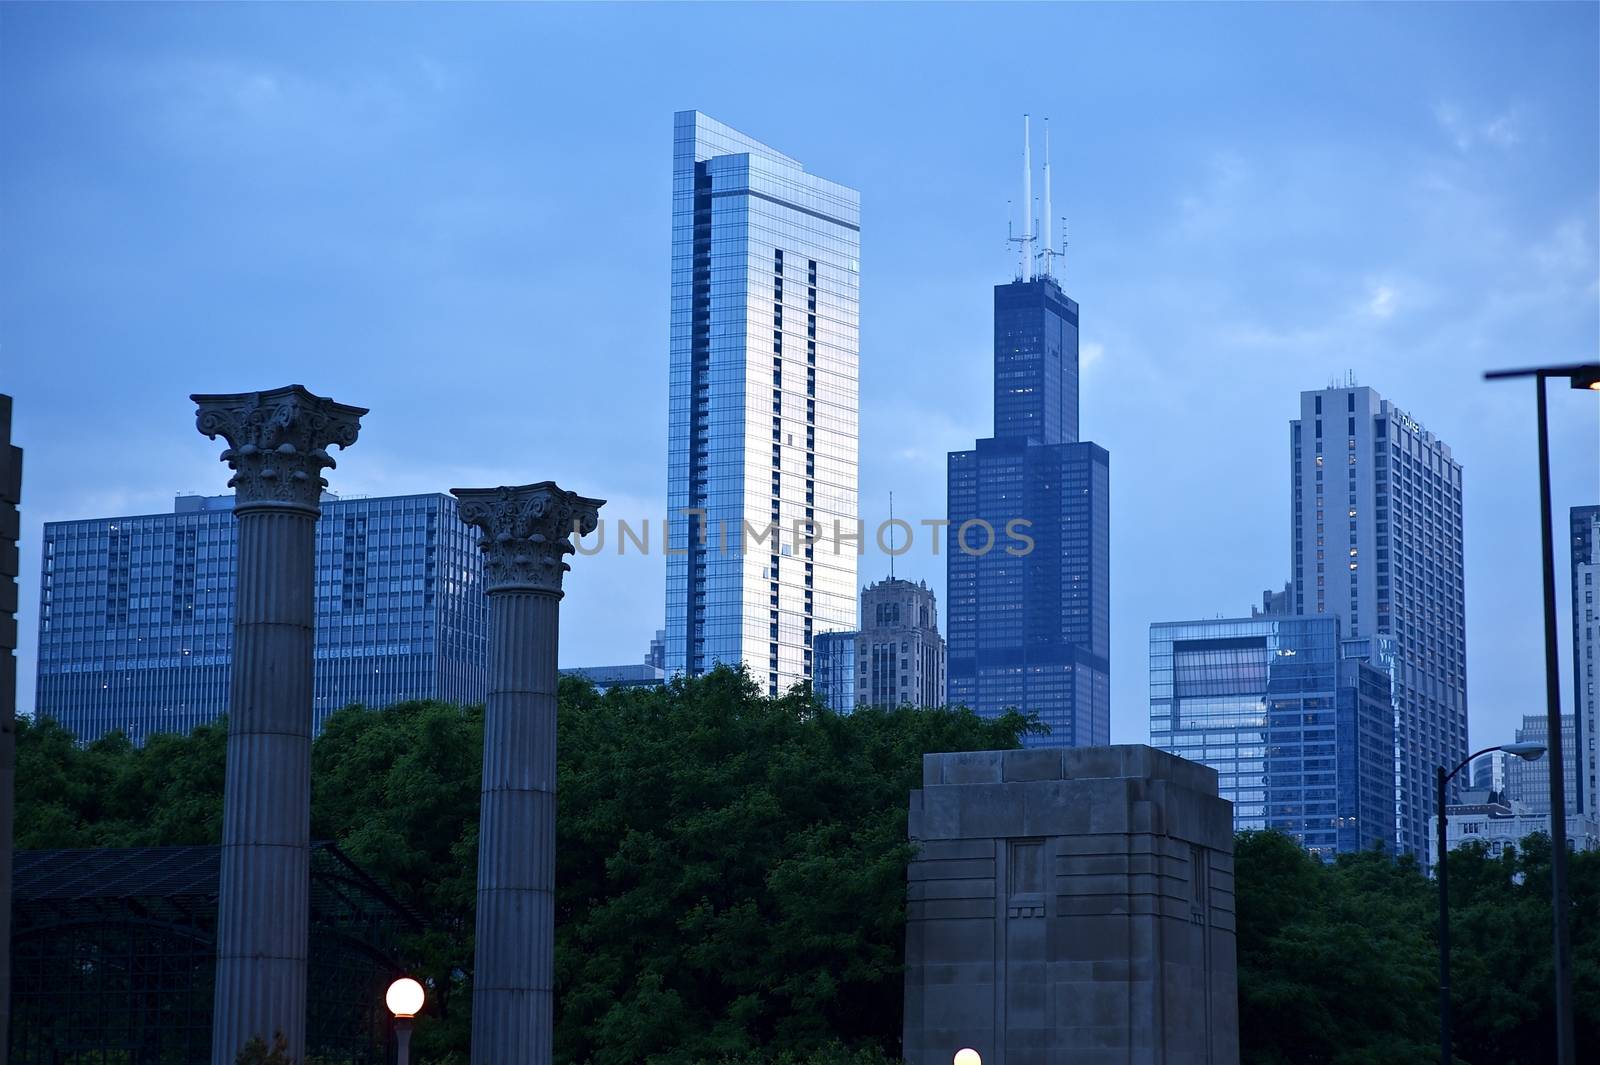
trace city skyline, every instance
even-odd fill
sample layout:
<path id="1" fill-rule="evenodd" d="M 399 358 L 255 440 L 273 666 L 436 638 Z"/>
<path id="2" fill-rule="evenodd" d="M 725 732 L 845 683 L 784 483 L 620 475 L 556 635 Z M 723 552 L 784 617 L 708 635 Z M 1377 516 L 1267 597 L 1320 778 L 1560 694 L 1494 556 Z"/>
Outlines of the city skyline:
<path id="1" fill-rule="evenodd" d="M 538 126 L 482 105 L 489 96 L 527 97 L 578 75 L 570 58 L 528 74 L 510 41 L 516 30 L 588 41 L 618 35 L 617 15 L 512 10 L 435 35 L 416 12 L 396 19 L 346 65 L 301 32 L 297 13 L 106 13 L 92 34 L 62 12 L 7 10 L 3 117 L 21 132 L 7 212 L 15 248 L 4 279 L 0 390 L 16 394 L 16 435 L 31 459 L 23 516 L 22 707 L 30 707 L 42 522 L 158 509 L 176 491 L 220 491 L 214 456 L 188 432 L 184 396 L 195 387 L 256 387 L 264 366 L 374 407 L 361 449 L 341 461 L 340 488 L 379 495 L 521 481 L 535 464 L 621 515 L 660 516 L 670 183 L 662 165 L 674 107 L 699 106 L 862 191 L 874 222 L 863 252 L 861 492 L 868 524 L 891 487 L 902 515 L 942 515 L 944 452 L 988 433 L 989 288 L 1013 258 L 1003 243 L 1005 200 L 1012 197 L 1016 116 L 1074 118 L 1075 145 L 1056 137 L 1056 202 L 1069 219 L 1068 283 L 1085 308 L 1083 433 L 1118 456 L 1112 503 L 1113 740 L 1145 736 L 1144 630 L 1154 619 L 1203 616 L 1290 576 L 1283 543 L 1282 426 L 1298 393 L 1346 371 L 1417 412 L 1466 468 L 1467 667 L 1473 740 L 1508 740 L 1539 672 L 1537 531 L 1531 414 L 1526 390 L 1478 383 L 1483 368 L 1590 357 L 1595 330 L 1595 104 L 1592 99 L 1594 11 L 1535 12 L 1512 33 L 1504 12 L 1316 10 L 1292 26 L 1272 11 L 1175 12 L 1159 33 L 1147 12 L 1081 9 L 1006 16 L 981 33 L 957 11 L 930 10 L 868 73 L 871 85 L 914 84 L 846 111 L 829 80 L 738 93 L 735 84 L 762 80 L 746 56 L 726 75 L 674 73 L 641 104 L 636 79 L 663 76 L 660 64 L 627 71 L 656 29 L 692 20 L 715 40 L 714 19 L 641 13 L 603 65 L 614 81 Z M 585 590 L 564 619 L 563 663 L 626 659 L 660 626 L 664 559 L 593 558 L 570 579 Z M 1597 435 L 1591 399 L 1551 395 L 1557 509 L 1595 502 Z M 980 50 L 1023 23 L 1072 31 L 1074 69 L 991 90 Z M 1258 65 L 1186 85 L 1187 104 L 1153 100 L 1200 71 L 1187 49 L 1244 24 Z M 1304 49 L 1319 39 L 1344 59 L 1385 60 L 1426 37 L 1436 51 L 1414 70 L 1369 87 Z M 850 57 L 887 44 L 887 21 L 869 11 L 844 11 L 832 34 Z M 943 561 L 917 551 L 897 564 L 944 599 Z M 915 55 L 952 73 L 946 88 L 905 77 Z M 1200 446 L 1207 476 L 1179 477 L 1171 453 Z M 780 12 L 775 19 L 813 45 L 824 32 Z M 1182 126 L 1252 95 L 1243 115 Z M 861 578 L 889 569 L 870 544 Z M 350 10 L 331 16 L 346 26 L 370 25 Z M 599 166 L 550 166 L 554 154 Z M 54 107 L 60 132 L 37 125 Z"/>

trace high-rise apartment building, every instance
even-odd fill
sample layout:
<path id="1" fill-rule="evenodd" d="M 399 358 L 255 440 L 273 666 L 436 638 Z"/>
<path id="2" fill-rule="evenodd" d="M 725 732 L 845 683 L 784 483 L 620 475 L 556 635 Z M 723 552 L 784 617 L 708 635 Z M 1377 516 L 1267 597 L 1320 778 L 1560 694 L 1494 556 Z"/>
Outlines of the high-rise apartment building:
<path id="1" fill-rule="evenodd" d="M 1600 771 L 1597 766 L 1600 731 L 1600 702 L 1596 686 L 1596 649 L 1600 644 L 1600 604 L 1596 601 L 1600 587 L 1600 505 L 1573 507 L 1570 512 L 1574 695 L 1572 703 L 1577 742 L 1563 751 L 1571 751 L 1569 777 L 1576 781 L 1576 805 L 1569 806 L 1569 812 L 1579 812 L 1592 819 L 1600 815 Z"/>
<path id="2" fill-rule="evenodd" d="M 996 286 L 994 293 L 994 436 L 948 456 L 947 599 L 949 643 L 948 701 L 991 717 L 1009 708 L 1037 713 L 1050 733 L 1024 739 L 1030 745 L 1088 745 L 1109 743 L 1109 455 L 1102 447 L 1078 440 L 1078 307 L 1048 272 Z"/>
<path id="3" fill-rule="evenodd" d="M 232 497 L 179 496 L 173 513 L 47 523 L 44 527 L 36 713 L 59 721 L 84 743 L 119 729 L 139 744 L 155 732 L 186 732 L 228 711 L 238 541 Z M 325 495 L 316 531 L 314 727 L 319 728 L 330 713 L 354 702 L 376 707 L 416 698 L 479 702 L 487 694 L 487 606 L 476 534 L 458 520 L 456 499 L 446 495 L 345 499 Z"/>
<path id="4" fill-rule="evenodd" d="M 696 111 L 678 112 L 674 131 L 665 672 L 697 675 L 719 663 L 742 664 L 774 695 L 813 675 L 813 634 L 855 626 L 858 517 L 858 316 L 859 196 L 857 191 L 807 173 L 801 163 Z"/>
<path id="5" fill-rule="evenodd" d="M 1341 641 L 1339 618 L 1259 615 L 1247 618 L 1155 623 L 1150 628 L 1150 745 L 1217 769 L 1220 795 L 1233 803 L 1236 830 L 1273 829 L 1290 834 L 1316 856 L 1393 846 L 1393 721 L 1389 674 L 1368 660 L 1375 656 L 1368 641 Z"/>
<path id="6" fill-rule="evenodd" d="M 861 593 L 861 629 L 856 639 L 856 705 L 892 707 L 908 704 L 920 707 L 944 706 L 946 690 L 946 645 L 938 630 L 936 597 L 925 583 L 892 578 L 867 586 Z"/>
<path id="7" fill-rule="evenodd" d="M 1462 529 L 1462 470 L 1447 445 L 1371 388 L 1349 385 L 1302 393 L 1300 417 L 1291 422 L 1291 554 L 1295 614 L 1339 617 L 1347 637 L 1392 637 L 1396 717 L 1396 768 L 1395 838 L 1397 850 L 1425 856 L 1429 818 L 1434 814 L 1435 767 L 1455 765 L 1468 753 Z"/>

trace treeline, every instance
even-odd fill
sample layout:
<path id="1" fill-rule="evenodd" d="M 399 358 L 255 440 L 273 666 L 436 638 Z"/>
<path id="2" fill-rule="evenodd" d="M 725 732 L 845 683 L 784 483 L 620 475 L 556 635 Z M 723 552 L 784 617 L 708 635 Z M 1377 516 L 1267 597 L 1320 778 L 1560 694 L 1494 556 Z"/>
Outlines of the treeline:
<path id="1" fill-rule="evenodd" d="M 685 1065 L 700 1062 L 874 1065 L 896 1059 L 901 1025 L 906 796 L 920 781 L 923 752 L 1012 748 L 1031 725 L 1017 714 L 989 722 L 963 710 L 866 710 L 841 718 L 799 693 L 768 699 L 745 676 L 725 670 L 654 690 L 613 690 L 602 697 L 584 682 L 563 679 L 560 703 L 557 918 L 557 1060 L 574 1065 Z M 1405 1065 L 1437 1059 L 1435 888 L 1412 863 L 1363 854 L 1324 867 L 1281 835 L 1242 834 L 1237 855 L 1242 1040 L 1246 1065 Z M 417 1061 L 432 1065 L 467 1061 L 482 709 L 421 701 L 376 712 L 354 707 L 333 715 L 313 748 L 313 836 L 334 841 L 429 920 L 408 959 L 431 986 L 428 1016 L 416 1029 Z M 188 736 L 155 736 L 140 750 L 116 735 L 81 749 L 55 724 L 19 723 L 16 834 L 18 848 L 115 847 L 217 842 L 220 832 L 226 725 L 204 726 Z M 1535 840 L 1524 852 L 1496 860 L 1471 850 L 1451 858 L 1457 1059 L 1475 1065 L 1542 1065 L 1552 1059 L 1548 845 Z M 1600 1046 L 1600 855 L 1578 855 L 1571 864 L 1579 1046 Z"/>

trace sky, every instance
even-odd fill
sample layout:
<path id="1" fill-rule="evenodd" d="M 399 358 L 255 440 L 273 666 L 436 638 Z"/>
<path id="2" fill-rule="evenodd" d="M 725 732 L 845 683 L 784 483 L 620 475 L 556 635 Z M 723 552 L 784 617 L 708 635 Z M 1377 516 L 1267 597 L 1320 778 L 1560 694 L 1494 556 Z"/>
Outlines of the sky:
<path id="1" fill-rule="evenodd" d="M 943 517 L 946 454 L 991 433 L 992 286 L 1012 277 L 1006 201 L 1019 198 L 1021 114 L 1051 118 L 1056 213 L 1068 218 L 1065 290 L 1081 304 L 1082 434 L 1111 453 L 1113 741 L 1145 741 L 1149 623 L 1240 614 L 1289 577 L 1289 426 L 1301 392 L 1353 374 L 1443 438 L 1463 465 L 1471 742 L 1505 743 L 1524 713 L 1543 712 L 1537 484 L 1532 385 L 1481 381 L 1484 369 L 1594 359 L 1600 342 L 1600 5 L 921 5 L 40 5 L 0 4 L 0 391 L 15 395 L 15 438 L 25 450 L 19 709 L 33 708 L 41 527 L 44 521 L 170 511 L 174 493 L 225 491 L 220 446 L 196 434 L 188 395 L 298 384 L 373 411 L 329 478 L 338 493 L 380 495 L 547 480 L 608 501 L 607 517 L 659 521 L 664 511 L 672 112 L 696 107 L 861 192 L 861 488 L 864 517 Z M 609 553 L 575 559 L 561 616 L 563 666 L 638 661 L 664 617 L 664 558 Z M 1558 537 L 1569 506 L 1600 501 L 1600 402 L 1564 388 L 1550 396 Z M 944 592 L 944 567 L 922 541 L 895 568 Z M 869 550 L 860 579 L 886 576 L 888 559 Z"/>

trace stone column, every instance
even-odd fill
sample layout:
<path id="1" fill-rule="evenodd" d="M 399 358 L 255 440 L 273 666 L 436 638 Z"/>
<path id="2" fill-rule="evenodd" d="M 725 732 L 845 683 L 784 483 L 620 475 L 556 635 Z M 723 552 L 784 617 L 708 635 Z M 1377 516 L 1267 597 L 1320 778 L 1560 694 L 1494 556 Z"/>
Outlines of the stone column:
<path id="1" fill-rule="evenodd" d="M 486 701 L 480 820 L 471 1057 L 473 1065 L 549 1065 L 552 1059 L 558 611 L 571 534 L 583 535 L 595 529 L 602 500 L 583 498 L 546 481 L 527 486 L 456 490 L 461 520 L 482 530 L 485 582 L 490 605 L 489 690 Z"/>
<path id="2" fill-rule="evenodd" d="M 240 1049 L 257 1036 L 270 1046 L 281 1032 L 294 1062 L 304 1058 L 309 910 L 310 749 L 312 725 L 315 527 L 326 482 L 320 472 L 336 464 L 325 448 L 354 444 L 366 409 L 343 405 L 294 385 L 269 391 L 221 395 L 195 395 L 198 431 L 209 437 L 224 436 L 230 447 L 220 456 L 231 468 L 239 535 L 218 921 L 212 1049 L 213 1065 L 233 1065 Z"/>

